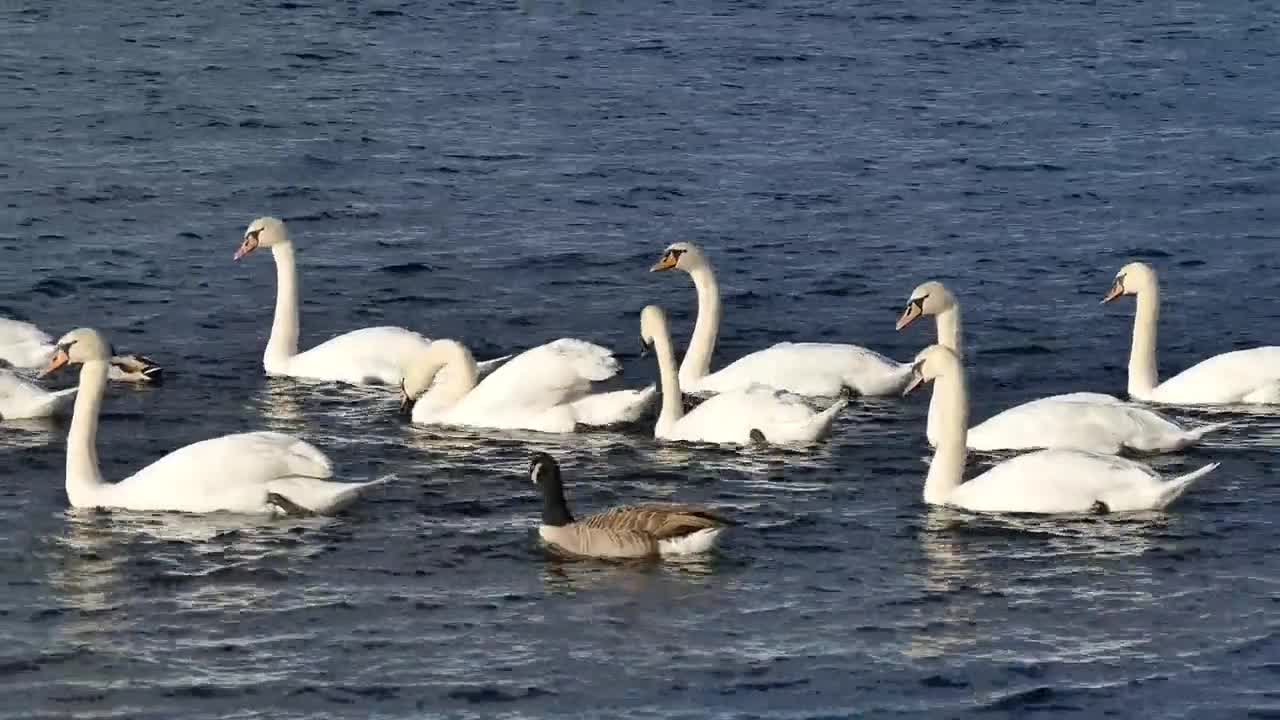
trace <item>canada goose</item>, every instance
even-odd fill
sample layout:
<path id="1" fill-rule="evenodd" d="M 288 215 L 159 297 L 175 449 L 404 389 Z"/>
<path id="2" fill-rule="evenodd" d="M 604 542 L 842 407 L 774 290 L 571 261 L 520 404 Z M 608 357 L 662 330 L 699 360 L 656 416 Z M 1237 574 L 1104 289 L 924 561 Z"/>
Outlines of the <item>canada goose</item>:
<path id="1" fill-rule="evenodd" d="M 531 457 L 530 478 L 543 492 L 543 508 L 539 534 L 549 546 L 571 555 L 604 558 L 639 558 L 702 553 L 711 549 L 722 530 L 732 522 L 706 509 L 687 505 L 652 503 L 618 507 L 575 521 L 569 510 L 565 499 L 559 465 L 547 453 L 536 453 Z"/>

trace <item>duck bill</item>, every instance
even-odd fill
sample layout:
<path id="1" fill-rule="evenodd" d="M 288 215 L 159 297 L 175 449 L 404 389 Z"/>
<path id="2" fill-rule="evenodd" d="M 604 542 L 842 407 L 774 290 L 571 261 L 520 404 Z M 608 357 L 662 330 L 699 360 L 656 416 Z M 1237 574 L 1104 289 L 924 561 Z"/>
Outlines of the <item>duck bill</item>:
<path id="1" fill-rule="evenodd" d="M 257 249 L 259 243 L 256 237 L 246 236 L 234 255 L 232 260 L 237 261 L 248 255 Z"/>
<path id="2" fill-rule="evenodd" d="M 69 360 L 68 354 L 63 350 L 57 350 L 52 356 L 48 365 L 39 373 L 38 377 L 43 378 L 57 371 L 68 364 Z"/>
<path id="3" fill-rule="evenodd" d="M 1117 280 L 1102 300 L 1101 303 L 1104 304 L 1110 303 L 1124 294 L 1124 287 L 1121 281 Z"/>
<path id="4" fill-rule="evenodd" d="M 650 272 L 660 272 L 670 270 L 676 267 L 677 259 L 671 254 L 665 255 L 656 263 L 650 268 Z"/>
<path id="5" fill-rule="evenodd" d="M 896 323 L 895 330 L 900 331 L 912 324 L 917 319 L 922 315 L 921 308 L 915 303 L 909 303 L 902 313 Z"/>

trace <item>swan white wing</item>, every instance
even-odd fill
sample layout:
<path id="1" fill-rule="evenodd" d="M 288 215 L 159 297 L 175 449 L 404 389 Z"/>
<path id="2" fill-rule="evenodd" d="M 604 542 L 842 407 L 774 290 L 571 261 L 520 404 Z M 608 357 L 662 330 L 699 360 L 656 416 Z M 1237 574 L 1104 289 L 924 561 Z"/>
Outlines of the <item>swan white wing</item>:
<path id="1" fill-rule="evenodd" d="M 975 426 L 968 432 L 968 447 L 981 451 L 1049 448 L 1082 450 L 1106 454 L 1116 454 L 1126 448 L 1143 452 L 1171 451 L 1184 447 L 1196 438 L 1157 412 L 1140 406 L 1118 402 L 1108 396 L 1105 402 L 1092 402 L 1081 397 L 1095 395 L 1089 392 L 1044 398 L 1008 409 Z"/>
<path id="2" fill-rule="evenodd" d="M 779 343 L 769 348 L 752 353 L 690 385 L 689 392 L 726 392 L 746 389 L 754 385 L 761 385 L 805 396 L 837 397 L 846 386 L 861 395 L 875 396 L 900 392 L 909 380 L 910 366 L 899 363 L 871 350 L 854 345 L 821 343 Z"/>
<path id="3" fill-rule="evenodd" d="M 16 420 L 49 416 L 72 401 L 76 392 L 76 388 L 52 392 L 31 383 L 10 371 L 0 370 L 0 419 Z"/>
<path id="4" fill-rule="evenodd" d="M 640 390 L 624 390 L 587 395 L 570 403 L 576 422 L 591 426 L 602 426 L 636 421 L 653 405 L 657 397 L 657 386 L 652 385 Z"/>
<path id="5" fill-rule="evenodd" d="M 225 511 L 255 513 L 269 511 L 267 497 L 272 482 L 295 477 L 322 480 L 332 476 L 332 463 L 319 449 L 293 436 L 274 432 L 253 432 L 223 436 L 195 443 L 176 450 L 104 491 L 109 505 L 138 510 L 163 510 L 193 512 Z"/>
<path id="6" fill-rule="evenodd" d="M 10 319 L 0 318 L 0 360 L 13 366 L 24 369 L 34 369 L 43 366 L 48 360 L 54 349 L 52 338 L 32 324 Z"/>
<path id="7" fill-rule="evenodd" d="M 1100 501 L 1112 512 L 1151 508 L 1166 483 L 1147 466 L 1124 458 L 1067 450 L 1043 450 L 1011 459 L 962 484 L 952 492 L 947 504 L 982 512 L 1071 513 L 1089 512 Z"/>
<path id="8" fill-rule="evenodd" d="M 493 412 L 522 412 L 549 408 L 582 398 L 589 392 L 592 382 L 606 380 L 617 373 L 621 367 L 612 352 L 601 346 L 581 340 L 564 338 L 530 349 L 509 360 L 483 380 L 459 403 L 458 412 L 462 414 Z"/>
<path id="9" fill-rule="evenodd" d="M 845 405 L 846 401 L 840 401 L 820 414 L 798 397 L 766 388 L 755 387 L 749 390 L 721 393 L 709 398 L 681 418 L 670 428 L 657 432 L 658 438 L 702 442 L 746 444 L 752 442 L 752 431 L 760 431 L 768 442 L 778 443 L 811 441 L 829 428 L 829 417 Z"/>
<path id="10" fill-rule="evenodd" d="M 1147 399 L 1156 402 L 1176 404 L 1212 404 L 1280 401 L 1280 358 L 1280 346 L 1269 346 L 1225 353 L 1207 359 L 1165 381 L 1155 388 Z"/>
<path id="11" fill-rule="evenodd" d="M 357 384 L 382 384 L 397 385 L 403 380 L 406 366 L 430 345 L 430 341 L 421 335 L 403 328 L 386 326 L 360 329 L 340 335 L 289 359 L 286 367 L 277 369 L 268 368 L 269 372 L 297 377 Z"/>

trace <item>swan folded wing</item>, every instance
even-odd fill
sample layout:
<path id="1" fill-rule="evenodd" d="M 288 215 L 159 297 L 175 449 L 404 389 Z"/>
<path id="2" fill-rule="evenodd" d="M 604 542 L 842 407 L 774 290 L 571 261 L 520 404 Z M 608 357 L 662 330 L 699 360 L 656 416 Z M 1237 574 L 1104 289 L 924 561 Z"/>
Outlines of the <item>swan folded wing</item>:
<path id="1" fill-rule="evenodd" d="M 1157 386 L 1150 396 L 1151 401 L 1177 404 L 1204 404 L 1267 401 L 1273 393 L 1269 390 L 1280 384 L 1280 346 L 1268 346 L 1224 353 L 1207 359 L 1187 369 Z"/>
<path id="2" fill-rule="evenodd" d="M 16 320 L 0 318 L 0 360 L 22 369 L 35 369 L 46 363 L 53 350 L 53 339 L 32 324 Z"/>
<path id="3" fill-rule="evenodd" d="M 526 408 L 533 409 L 548 408 L 582 398 L 590 391 L 591 382 L 608 379 L 618 372 L 620 366 L 610 350 L 597 345 L 576 339 L 561 339 L 524 351 L 495 370 L 472 390 L 463 401 L 469 410 Z"/>
<path id="4" fill-rule="evenodd" d="M 1164 482 L 1146 466 L 1123 458 L 1069 450 L 1044 450 L 1013 458 L 962 484 L 951 494 L 950 504 L 981 512 L 1088 513 L 1096 502 L 1103 502 L 1112 512 L 1148 508 Z"/>
<path id="5" fill-rule="evenodd" d="M 592 426 L 600 426 L 637 421 L 657 398 L 657 387 L 652 385 L 641 390 L 624 390 L 586 395 L 572 402 L 573 414 L 577 422 Z"/>
<path id="6" fill-rule="evenodd" d="M 745 356 L 703 379 L 697 389 L 719 392 L 746 388 L 756 384 L 786 390 L 800 395 L 834 397 L 847 387 L 863 395 L 880 395 L 901 390 L 909 380 L 910 366 L 901 364 L 869 349 L 853 345 L 825 343 L 787 343 L 778 344 Z"/>
<path id="7" fill-rule="evenodd" d="M 251 432 L 208 439 L 177 449 L 111 488 L 115 506 L 137 509 L 175 510 L 198 512 L 225 510 L 240 512 L 259 512 L 265 510 L 268 484 L 275 480 L 293 476 L 321 479 L 332 477 L 332 465 L 326 456 L 315 447 L 293 436 L 272 432 Z"/>
<path id="8" fill-rule="evenodd" d="M 381 326 L 356 330 L 337 336 L 289 359 L 289 374 L 294 376 L 359 384 L 374 382 L 397 386 L 403 379 L 406 369 L 430 344 L 430 340 L 415 332 L 399 327 Z"/>
<path id="9" fill-rule="evenodd" d="M 759 430 L 771 442 L 788 442 L 811 435 L 809 428 L 818 413 L 800 398 L 787 392 L 757 386 L 750 389 L 721 393 L 706 400 L 680 419 L 666 439 L 743 444 L 750 442 L 752 431 Z"/>
<path id="10" fill-rule="evenodd" d="M 384 478 L 362 483 L 337 482 L 307 477 L 284 477 L 267 482 L 266 488 L 268 492 L 282 496 L 294 504 L 312 513 L 319 514 L 332 514 L 350 505 L 370 488 L 385 483 Z"/>
<path id="11" fill-rule="evenodd" d="M 999 413 L 971 429 L 968 435 L 969 447 L 979 450 L 1046 448 L 1076 449 L 1109 454 L 1120 452 L 1124 448 L 1143 451 L 1172 448 L 1182 443 L 1184 434 L 1179 427 L 1154 411 L 1135 405 L 1117 402 L 1091 402 L 1083 397 L 1055 396 L 1019 405 Z"/>

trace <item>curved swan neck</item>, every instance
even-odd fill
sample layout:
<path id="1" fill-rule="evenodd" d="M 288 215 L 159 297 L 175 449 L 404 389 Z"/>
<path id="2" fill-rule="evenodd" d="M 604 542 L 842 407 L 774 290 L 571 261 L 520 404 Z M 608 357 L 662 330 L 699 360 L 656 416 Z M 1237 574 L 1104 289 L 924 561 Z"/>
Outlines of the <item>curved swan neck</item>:
<path id="1" fill-rule="evenodd" d="M 954 304 L 949 308 L 935 316 L 935 321 L 937 333 L 937 343 L 952 350 L 959 357 L 963 358 L 962 336 L 961 329 L 961 312 L 958 304 Z"/>
<path id="2" fill-rule="evenodd" d="M 934 381 L 933 402 L 939 403 L 939 423 L 936 450 L 928 472 L 924 488 L 924 501 L 929 504 L 946 504 L 953 491 L 962 484 L 967 452 L 967 436 L 969 407 L 966 381 L 962 365 L 957 359 L 952 367 Z"/>
<path id="3" fill-rule="evenodd" d="M 459 342 L 448 340 L 439 340 L 431 343 L 409 369 L 411 386 L 416 388 L 419 397 L 430 388 L 434 402 L 441 407 L 449 407 L 459 402 L 476 387 L 478 380 L 478 368 L 470 351 Z M 447 368 L 448 373 L 437 381 L 438 373 Z"/>
<path id="4" fill-rule="evenodd" d="M 691 384 L 709 374 L 711 361 L 715 349 L 721 317 L 721 302 L 718 283 L 710 265 L 706 261 L 689 271 L 697 292 L 698 310 L 694 328 L 687 351 L 679 370 L 679 378 L 682 383 Z"/>
<path id="5" fill-rule="evenodd" d="M 108 380 L 109 364 L 105 359 L 85 363 L 80 371 L 79 386 L 74 406 L 72 419 L 67 441 L 66 462 L 66 490 L 70 504 L 74 507 L 96 506 L 95 499 L 103 486 L 96 449 L 96 435 L 98 427 L 100 410 Z"/>
<path id="6" fill-rule="evenodd" d="M 937 335 L 937 343 L 953 351 L 959 358 L 963 358 L 960 308 L 958 304 L 953 304 L 950 308 L 936 315 L 935 320 Z M 926 429 L 926 438 L 931 445 L 937 445 L 944 410 L 940 397 L 940 393 L 935 390 L 930 399 Z"/>
<path id="7" fill-rule="evenodd" d="M 269 372 L 280 368 L 298 353 L 299 328 L 298 283 L 294 248 L 291 242 L 282 242 L 271 247 L 277 271 L 277 296 L 271 333 L 264 355 L 264 366 Z"/>
<path id="8" fill-rule="evenodd" d="M 1159 384 L 1156 350 L 1158 325 L 1160 309 L 1160 291 L 1157 279 L 1152 278 L 1150 285 L 1136 295 L 1136 308 L 1128 373 L 1128 395 L 1140 399 L 1146 399 Z"/>
<path id="9" fill-rule="evenodd" d="M 662 398 L 662 405 L 655 430 L 659 434 L 672 427 L 684 415 L 680 378 L 678 374 L 670 334 L 664 321 L 659 327 L 653 338 L 654 349 L 658 360 Z"/>

